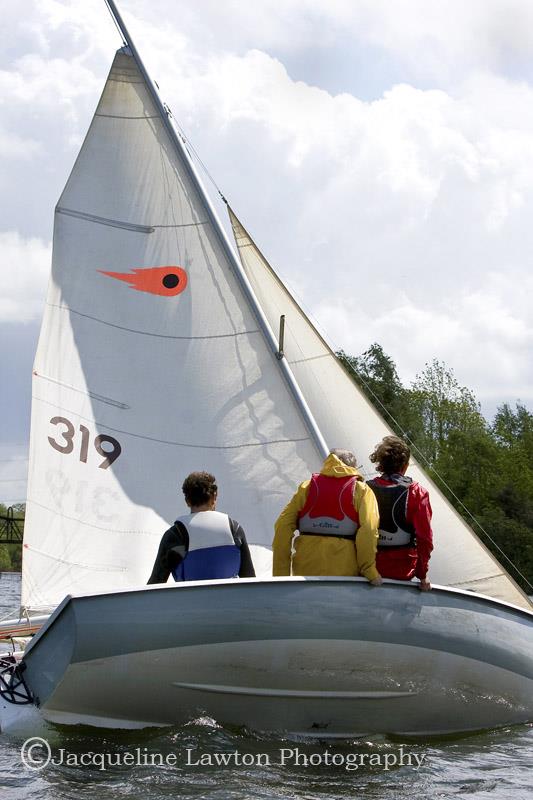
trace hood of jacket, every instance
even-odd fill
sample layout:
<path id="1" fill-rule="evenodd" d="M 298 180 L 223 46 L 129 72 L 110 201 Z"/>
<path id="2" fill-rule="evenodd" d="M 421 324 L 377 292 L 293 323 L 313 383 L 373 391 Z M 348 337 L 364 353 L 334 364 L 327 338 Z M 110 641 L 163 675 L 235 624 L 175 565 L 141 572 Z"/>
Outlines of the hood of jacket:
<path id="1" fill-rule="evenodd" d="M 356 476 L 362 480 L 362 476 L 356 468 L 350 467 L 345 464 L 334 454 L 329 454 L 322 465 L 321 474 L 330 477 L 337 477 L 339 478 L 352 476 Z"/>

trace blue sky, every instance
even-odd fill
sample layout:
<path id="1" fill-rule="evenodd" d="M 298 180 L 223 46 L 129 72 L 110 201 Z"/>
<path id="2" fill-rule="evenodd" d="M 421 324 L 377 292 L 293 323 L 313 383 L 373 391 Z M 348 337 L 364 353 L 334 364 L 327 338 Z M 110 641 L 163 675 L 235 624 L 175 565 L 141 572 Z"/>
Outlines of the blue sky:
<path id="1" fill-rule="evenodd" d="M 244 6 L 241 1 L 121 0 L 120 7 L 164 97 L 217 182 L 261 248 L 333 344 L 357 355 L 377 340 L 395 360 L 406 384 L 434 357 L 446 362 L 481 401 L 489 417 L 500 403 L 520 399 L 533 409 L 532 320 L 530 299 L 533 293 L 533 8 L 527 0 L 418 1 L 352 0 L 263 0 Z M 4 288 L 0 300 L 0 351 L 3 379 L 0 438 L 0 480 L 5 500 L 23 498 L 29 427 L 31 367 L 50 262 L 53 210 L 85 133 L 119 40 L 102 0 L 28 0 L 23 15 L 15 4 L 3 4 L 0 13 L 7 38 L 0 57 L 0 187 L 2 200 L 0 234 Z"/>

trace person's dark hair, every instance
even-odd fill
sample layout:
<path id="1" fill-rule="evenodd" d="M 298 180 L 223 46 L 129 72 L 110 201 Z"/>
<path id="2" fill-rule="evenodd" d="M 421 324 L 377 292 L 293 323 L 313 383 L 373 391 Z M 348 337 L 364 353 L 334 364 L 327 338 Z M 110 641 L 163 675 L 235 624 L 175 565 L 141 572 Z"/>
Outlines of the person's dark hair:
<path id="1" fill-rule="evenodd" d="M 215 477 L 208 472 L 202 471 L 189 474 L 183 483 L 182 488 L 186 501 L 189 506 L 199 506 L 204 504 L 217 495 L 218 489 Z"/>
<path id="2" fill-rule="evenodd" d="M 357 468 L 357 461 L 354 453 L 348 450 L 342 449 L 334 449 L 329 452 L 336 456 L 346 465 L 350 467 Z"/>
<path id="3" fill-rule="evenodd" d="M 370 461 L 376 464 L 379 471 L 386 474 L 392 474 L 400 472 L 408 463 L 411 455 L 409 446 L 399 437 L 390 435 L 385 437 L 376 447 L 374 451 L 370 456 Z"/>

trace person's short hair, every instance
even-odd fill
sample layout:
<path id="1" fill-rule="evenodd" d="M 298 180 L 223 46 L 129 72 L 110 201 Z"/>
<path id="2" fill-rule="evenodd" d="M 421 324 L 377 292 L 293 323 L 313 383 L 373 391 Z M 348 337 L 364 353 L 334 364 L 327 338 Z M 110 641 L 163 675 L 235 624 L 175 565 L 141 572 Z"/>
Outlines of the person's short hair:
<path id="1" fill-rule="evenodd" d="M 350 467 L 357 468 L 357 460 L 353 452 L 343 449 L 332 449 L 329 453 L 334 455 L 346 465 Z"/>
<path id="2" fill-rule="evenodd" d="M 410 449 L 406 442 L 399 437 L 390 435 L 385 437 L 376 447 L 374 451 L 370 456 L 370 461 L 376 464 L 379 471 L 386 474 L 392 474 L 400 472 L 409 462 L 411 453 Z"/>
<path id="3" fill-rule="evenodd" d="M 196 506 L 203 505 L 208 502 L 211 498 L 216 497 L 218 490 L 215 477 L 209 473 L 204 471 L 193 472 L 187 476 L 183 483 L 182 488 L 186 501 L 189 506 Z"/>

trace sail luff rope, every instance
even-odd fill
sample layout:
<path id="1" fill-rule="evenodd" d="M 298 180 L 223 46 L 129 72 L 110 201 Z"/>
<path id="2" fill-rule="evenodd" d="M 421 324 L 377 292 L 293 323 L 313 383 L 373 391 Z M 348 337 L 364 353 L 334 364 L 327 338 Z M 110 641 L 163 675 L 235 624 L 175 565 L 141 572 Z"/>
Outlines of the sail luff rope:
<path id="1" fill-rule="evenodd" d="M 229 205 L 228 201 L 207 167 L 192 144 L 181 125 L 177 121 L 168 105 L 165 104 L 168 113 L 172 118 L 180 134 L 183 143 L 187 148 L 190 154 L 192 154 L 219 195 L 223 202 L 227 205 Z"/>

